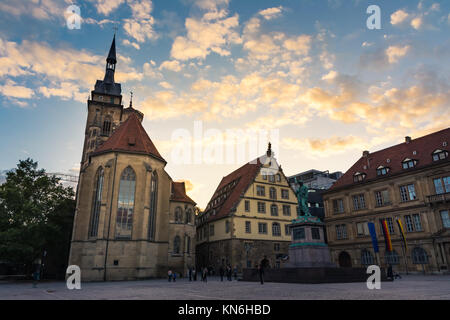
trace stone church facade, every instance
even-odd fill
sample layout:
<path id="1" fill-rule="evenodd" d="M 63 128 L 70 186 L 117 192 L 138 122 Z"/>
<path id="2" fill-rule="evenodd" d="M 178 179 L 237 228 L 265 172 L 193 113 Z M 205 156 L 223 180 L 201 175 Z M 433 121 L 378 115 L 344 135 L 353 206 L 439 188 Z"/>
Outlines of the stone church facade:
<path id="1" fill-rule="evenodd" d="M 77 201 L 70 254 L 69 265 L 78 265 L 81 269 L 82 281 L 128 280 L 161 277 L 166 276 L 169 269 L 186 275 L 187 268 L 195 264 L 195 221 L 196 203 L 186 195 L 184 182 L 174 182 L 165 170 L 166 162 L 160 154 L 142 126 L 144 114 L 133 108 L 132 101 L 127 109 L 122 106 L 121 84 L 115 83 L 114 77 L 117 60 L 115 42 L 115 37 L 108 55 L 104 81 L 98 80 L 88 102 L 88 111 L 83 152 L 77 194 Z"/>

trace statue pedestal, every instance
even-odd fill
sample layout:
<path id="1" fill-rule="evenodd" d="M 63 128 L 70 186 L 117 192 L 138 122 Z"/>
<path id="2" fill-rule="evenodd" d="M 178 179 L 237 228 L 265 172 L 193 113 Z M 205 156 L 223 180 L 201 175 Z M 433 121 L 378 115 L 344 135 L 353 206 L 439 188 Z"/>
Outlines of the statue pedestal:
<path id="1" fill-rule="evenodd" d="M 289 247 L 289 262 L 286 267 L 289 268 L 329 268 L 331 267 L 335 269 L 336 265 L 332 263 L 329 250 L 324 238 L 324 224 L 317 217 L 309 216 L 301 216 L 296 219 L 289 227 L 291 231 L 292 241 Z"/>

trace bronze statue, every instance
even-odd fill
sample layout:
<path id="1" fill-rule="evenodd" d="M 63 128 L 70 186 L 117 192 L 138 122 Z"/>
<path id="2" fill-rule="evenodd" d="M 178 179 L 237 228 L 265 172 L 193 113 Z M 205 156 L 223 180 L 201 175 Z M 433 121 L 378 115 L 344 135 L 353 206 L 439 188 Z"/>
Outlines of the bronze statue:
<path id="1" fill-rule="evenodd" d="M 302 181 L 298 181 L 296 177 L 295 179 L 295 183 L 300 186 L 295 190 L 295 193 L 297 197 L 299 207 L 298 218 L 299 216 L 300 218 L 302 211 L 304 216 L 310 217 L 311 215 L 309 211 L 308 202 L 308 187 L 304 185 Z"/>

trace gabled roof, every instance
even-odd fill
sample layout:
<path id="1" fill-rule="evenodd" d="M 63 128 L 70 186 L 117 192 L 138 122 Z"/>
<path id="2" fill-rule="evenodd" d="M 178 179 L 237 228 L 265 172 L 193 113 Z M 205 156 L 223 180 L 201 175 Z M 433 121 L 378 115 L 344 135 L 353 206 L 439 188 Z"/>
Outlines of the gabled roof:
<path id="1" fill-rule="evenodd" d="M 252 183 L 262 167 L 262 164 L 258 158 L 257 160 L 246 164 L 225 177 L 221 181 L 210 201 L 206 210 L 205 213 L 209 213 L 208 221 L 216 220 L 228 215 L 231 211 L 239 202 L 241 197 Z M 219 199 L 217 204 L 213 204 L 216 199 Z M 215 210 L 215 214 L 211 213 Z"/>
<path id="2" fill-rule="evenodd" d="M 147 134 L 136 114 L 137 113 L 132 113 L 125 122 L 122 123 L 114 132 L 111 137 L 107 140 L 94 151 L 92 155 L 94 156 L 100 154 L 108 152 L 124 152 L 142 154 L 150 155 L 166 163 Z"/>
<path id="3" fill-rule="evenodd" d="M 170 200 L 176 202 L 184 202 L 189 203 L 195 206 L 196 202 L 191 199 L 186 193 L 185 182 L 172 182 L 172 194 Z"/>
<path id="4" fill-rule="evenodd" d="M 355 185 L 371 181 L 388 177 L 393 175 L 418 169 L 444 161 L 450 161 L 450 158 L 436 162 L 434 161 L 432 156 L 433 152 L 439 149 L 449 151 L 450 137 L 450 128 L 442 130 L 416 139 L 410 139 L 408 136 L 404 143 L 393 146 L 373 153 L 366 153 L 328 190 L 330 191 L 335 190 L 346 186 Z M 406 159 L 411 159 L 417 161 L 415 168 L 409 169 L 403 169 L 402 162 Z M 377 170 L 380 166 L 390 168 L 388 175 L 377 176 Z M 361 182 L 354 182 L 353 178 L 356 173 L 366 174 L 365 179 Z M 448 146 L 443 146 L 445 142 Z"/>

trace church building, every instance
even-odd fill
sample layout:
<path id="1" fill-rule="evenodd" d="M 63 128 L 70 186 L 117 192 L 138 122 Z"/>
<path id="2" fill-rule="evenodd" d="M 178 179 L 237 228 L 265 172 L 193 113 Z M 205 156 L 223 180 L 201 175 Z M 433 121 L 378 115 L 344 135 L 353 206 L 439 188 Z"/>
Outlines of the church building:
<path id="1" fill-rule="evenodd" d="M 122 106 L 121 84 L 115 82 L 114 76 L 117 62 L 115 41 L 114 37 L 106 62 L 106 73 L 103 80 L 98 80 L 88 102 L 88 111 L 77 195 L 75 216 L 70 254 L 69 265 L 78 265 L 81 269 L 82 281 L 132 280 L 167 276 L 168 270 L 184 274 L 195 262 L 195 220 L 196 204 L 186 193 L 184 182 L 174 182 L 165 169 L 167 163 L 149 137 L 142 125 L 144 114 L 133 108 L 131 100 L 128 109 Z"/>

